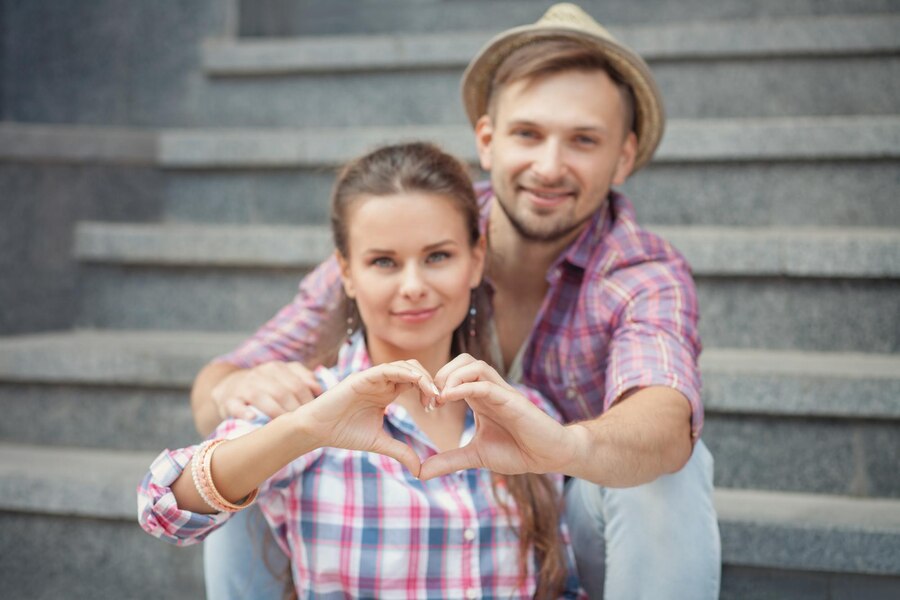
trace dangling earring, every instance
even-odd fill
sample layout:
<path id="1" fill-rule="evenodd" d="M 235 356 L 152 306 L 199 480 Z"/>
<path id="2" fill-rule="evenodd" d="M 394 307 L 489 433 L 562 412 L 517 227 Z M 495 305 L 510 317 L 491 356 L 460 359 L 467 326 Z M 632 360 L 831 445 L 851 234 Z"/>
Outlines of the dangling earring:
<path id="1" fill-rule="evenodd" d="M 470 303 L 470 308 L 468 314 L 468 334 L 470 338 L 474 338 L 476 335 L 476 324 L 477 310 L 475 302 L 475 293 L 473 289 L 471 300 Z"/>
<path id="2" fill-rule="evenodd" d="M 355 302 L 353 299 L 349 299 L 347 310 L 346 323 L 347 328 L 346 331 L 346 344 L 348 345 L 352 344 L 351 339 L 355 329 L 354 317 L 355 311 Z"/>

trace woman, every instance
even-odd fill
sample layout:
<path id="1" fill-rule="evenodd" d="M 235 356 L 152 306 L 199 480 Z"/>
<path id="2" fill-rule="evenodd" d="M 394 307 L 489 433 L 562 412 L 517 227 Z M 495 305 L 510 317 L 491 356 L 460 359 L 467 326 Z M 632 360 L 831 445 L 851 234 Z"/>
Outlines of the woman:
<path id="1" fill-rule="evenodd" d="M 227 419 L 203 444 L 160 454 L 139 488 L 140 522 L 151 535 L 179 544 L 197 542 L 257 498 L 281 548 L 289 555 L 297 596 L 386 598 L 577 597 L 581 594 L 559 523 L 560 477 L 533 475 L 502 476 L 483 469 L 419 480 L 422 461 L 462 447 L 476 434 L 473 413 L 463 399 L 478 385 L 478 397 L 503 397 L 505 401 L 528 402 L 475 357 L 481 356 L 485 314 L 480 283 L 485 259 L 485 241 L 479 232 L 477 203 L 464 167 L 432 145 L 417 143 L 381 148 L 349 164 L 338 177 L 332 199 L 332 228 L 346 296 L 346 342 L 337 334 L 320 349 L 322 356 L 338 351 L 337 367 L 315 371 L 323 393 L 310 403 L 270 421 L 260 413 L 253 421 Z M 528 399 L 548 410 L 538 395 L 525 390 Z"/>

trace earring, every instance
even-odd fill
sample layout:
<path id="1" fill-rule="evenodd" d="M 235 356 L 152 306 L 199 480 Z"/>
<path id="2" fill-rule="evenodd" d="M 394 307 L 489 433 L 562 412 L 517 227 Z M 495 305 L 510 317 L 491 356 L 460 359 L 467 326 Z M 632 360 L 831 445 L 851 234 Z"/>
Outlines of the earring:
<path id="1" fill-rule="evenodd" d="M 470 338 L 474 338 L 476 335 L 476 323 L 477 311 L 475 303 L 474 290 L 472 296 L 470 307 L 468 314 L 468 334 Z"/>
<path id="2" fill-rule="evenodd" d="M 351 299 L 348 303 L 347 313 L 346 320 L 346 344 L 349 345 L 351 344 L 351 339 L 355 329 L 354 316 L 355 310 L 355 302 Z"/>

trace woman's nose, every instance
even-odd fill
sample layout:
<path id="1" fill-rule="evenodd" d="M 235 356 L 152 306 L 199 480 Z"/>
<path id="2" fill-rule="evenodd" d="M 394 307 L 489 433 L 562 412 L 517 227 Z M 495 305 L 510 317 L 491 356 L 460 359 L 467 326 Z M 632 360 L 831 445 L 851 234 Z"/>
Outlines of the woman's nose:
<path id="1" fill-rule="evenodd" d="M 419 299 L 425 294 L 426 286 L 419 266 L 415 264 L 410 264 L 404 269 L 400 292 L 405 296 L 411 299 Z"/>

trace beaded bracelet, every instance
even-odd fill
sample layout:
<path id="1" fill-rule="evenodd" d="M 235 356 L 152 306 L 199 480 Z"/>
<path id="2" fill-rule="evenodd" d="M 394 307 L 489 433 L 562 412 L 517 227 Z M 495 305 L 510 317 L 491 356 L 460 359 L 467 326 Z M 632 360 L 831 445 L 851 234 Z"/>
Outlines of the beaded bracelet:
<path id="1" fill-rule="evenodd" d="M 227 440 L 221 439 L 209 440 L 200 445 L 192 459 L 192 477 L 196 488 L 203 501 L 214 510 L 218 512 L 236 512 L 250 506 L 258 494 L 258 488 L 254 490 L 245 498 L 241 504 L 234 504 L 225 499 L 215 487 L 211 473 L 211 462 L 212 454 L 216 447 Z"/>
<path id="2" fill-rule="evenodd" d="M 222 443 L 227 440 L 219 439 L 214 441 L 209 447 L 205 453 L 203 459 L 202 477 L 208 485 L 207 491 L 210 493 L 211 499 L 221 512 L 236 512 L 248 507 L 254 502 L 259 492 L 258 488 L 255 489 L 242 500 L 241 504 L 236 504 L 231 502 L 224 498 L 214 485 L 211 470 L 211 461 L 214 450 Z"/>
<path id="3" fill-rule="evenodd" d="M 197 449 L 191 461 L 191 468 L 192 478 L 196 489 L 201 498 L 209 507 L 218 512 L 222 511 L 214 504 L 207 491 L 208 486 L 206 486 L 201 474 L 204 455 L 214 440 L 209 440 L 202 443 Z"/>

